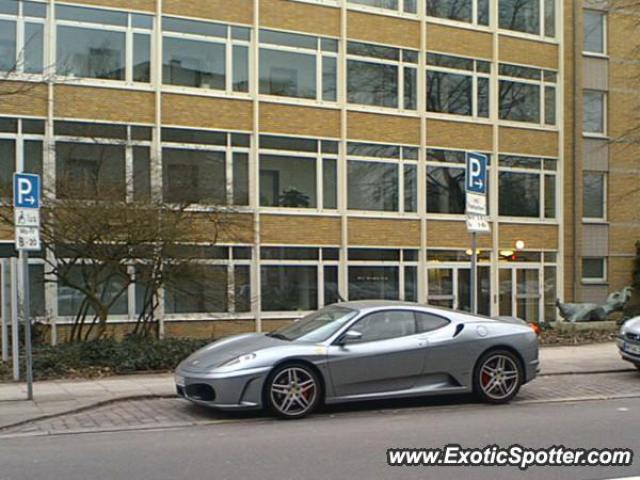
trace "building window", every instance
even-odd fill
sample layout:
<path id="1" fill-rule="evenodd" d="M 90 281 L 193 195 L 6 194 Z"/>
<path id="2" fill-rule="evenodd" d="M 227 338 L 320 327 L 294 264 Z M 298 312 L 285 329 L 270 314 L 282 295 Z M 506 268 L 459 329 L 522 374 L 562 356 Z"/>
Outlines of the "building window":
<path id="1" fill-rule="evenodd" d="M 586 283 L 599 283 L 606 282 L 607 278 L 606 258 L 602 257 L 585 258 L 582 259 L 582 280 Z"/>
<path id="2" fill-rule="evenodd" d="M 584 172 L 583 177 L 583 219 L 602 220 L 606 219 L 606 174 L 599 172 Z"/>
<path id="3" fill-rule="evenodd" d="M 249 205 L 248 182 L 249 134 L 229 134 L 225 132 L 205 131 L 170 128 L 162 128 L 162 146 L 163 189 L 165 201 L 175 203 L 191 203 L 225 205 Z"/>
<path id="4" fill-rule="evenodd" d="M 249 92 L 249 46 L 251 35 L 250 29 L 243 27 L 232 27 L 222 24 L 167 17 L 163 17 L 163 84 L 236 92 Z"/>
<path id="5" fill-rule="evenodd" d="M 265 30 L 260 30 L 260 94 L 335 102 L 337 98 L 337 69 L 338 41 L 334 39 Z"/>
<path id="6" fill-rule="evenodd" d="M 542 220 L 556 219 L 556 185 L 557 163 L 554 159 L 546 159 L 505 155 L 501 155 L 499 163 L 499 216 L 538 218 Z"/>
<path id="7" fill-rule="evenodd" d="M 310 139 L 261 135 L 260 140 L 260 206 L 267 207 L 329 209 L 337 209 L 337 165 L 338 143 L 334 141 L 321 141 Z"/>
<path id="8" fill-rule="evenodd" d="M 3 0 L 0 4 L 0 72 L 38 74 L 43 72 L 44 67 L 45 49 L 44 31 L 47 8 L 46 4 L 25 1 Z"/>
<path id="9" fill-rule="evenodd" d="M 418 149 L 414 147 L 404 147 L 378 144 L 348 143 L 347 183 L 348 201 L 348 209 L 355 210 L 399 212 L 415 212 L 417 208 L 417 167 Z"/>
<path id="10" fill-rule="evenodd" d="M 347 95 L 349 103 L 383 107 L 405 110 L 417 110 L 417 71 L 418 55 L 417 51 L 350 41 L 348 45 L 347 76 Z"/>
<path id="11" fill-rule="evenodd" d="M 491 70 L 490 62 L 438 54 L 430 53 L 427 56 L 427 111 L 478 117 L 489 117 L 490 99 L 489 78 Z"/>
<path id="12" fill-rule="evenodd" d="M 602 135 L 606 134 L 606 93 L 601 91 L 589 90 L 585 90 L 583 93 L 583 103 L 584 107 L 583 114 L 583 133 L 590 134 Z"/>
<path id="13" fill-rule="evenodd" d="M 402 12 L 410 14 L 417 14 L 417 0 L 347 0 L 350 4 L 367 6 L 386 10 L 390 10 L 398 12 Z"/>
<path id="14" fill-rule="evenodd" d="M 556 36 L 556 15 L 555 0 L 499 0 L 499 27 L 503 29 L 552 38 Z"/>
<path id="15" fill-rule="evenodd" d="M 587 53 L 606 54 L 606 13 L 593 10 L 584 10 L 583 23 L 583 52 Z"/>
<path id="16" fill-rule="evenodd" d="M 56 194 L 57 198 L 76 199 L 85 199 L 104 198 L 123 201 L 128 200 L 142 201 L 150 198 L 150 162 L 151 128 L 93 123 L 57 121 L 54 126 L 56 157 Z"/>
<path id="17" fill-rule="evenodd" d="M 556 110 L 557 106 L 556 91 L 557 73 L 553 71 L 543 70 L 536 68 L 504 64 L 500 64 L 499 69 L 500 74 L 499 85 L 499 117 L 503 120 L 532 123 L 551 126 L 556 124 Z"/>
<path id="18" fill-rule="evenodd" d="M 13 197 L 13 173 L 17 171 L 19 151 L 23 159 L 24 172 L 42 175 L 43 163 L 43 146 L 45 122 L 41 120 L 33 120 L 10 118 L 0 118 L 0 205 L 4 202 L 10 202 Z"/>
<path id="19" fill-rule="evenodd" d="M 56 9 L 57 71 L 58 75 L 75 78 L 87 78 L 150 83 L 151 66 L 151 35 L 153 27 L 153 16 L 147 15 L 63 5 L 58 5 Z"/>
<path id="20" fill-rule="evenodd" d="M 466 202 L 465 185 L 465 172 L 466 152 L 449 150 L 433 149 L 427 149 L 427 167 L 426 171 L 427 205 L 427 213 L 460 215 L 465 213 Z"/>
<path id="21" fill-rule="evenodd" d="M 338 248 L 311 248 L 301 247 L 297 248 L 271 247 L 261 247 L 261 295 L 263 311 L 303 311 L 314 310 L 323 305 L 328 305 L 338 301 Z"/>
<path id="22" fill-rule="evenodd" d="M 489 26 L 490 11 L 489 0 L 427 0 L 427 15 L 434 17 L 486 26 Z"/>
<path id="23" fill-rule="evenodd" d="M 416 275 L 417 271 L 417 250 L 350 248 L 348 254 L 348 276 L 349 300 L 379 299 L 416 301 L 417 293 Z"/>

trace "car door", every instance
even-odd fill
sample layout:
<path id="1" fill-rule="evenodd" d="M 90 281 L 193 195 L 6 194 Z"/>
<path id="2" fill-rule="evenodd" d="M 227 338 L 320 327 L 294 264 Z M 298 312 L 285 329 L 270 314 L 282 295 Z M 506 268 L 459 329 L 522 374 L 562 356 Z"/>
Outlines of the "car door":
<path id="1" fill-rule="evenodd" d="M 329 368 L 336 396 L 345 396 L 362 395 L 410 389 L 422 372 L 426 342 L 416 331 L 416 324 L 414 312 L 410 310 L 384 310 L 367 315 L 353 325 L 349 330 L 361 333 L 362 337 L 357 341 L 351 341 L 343 345 L 332 345 L 329 349 Z"/>

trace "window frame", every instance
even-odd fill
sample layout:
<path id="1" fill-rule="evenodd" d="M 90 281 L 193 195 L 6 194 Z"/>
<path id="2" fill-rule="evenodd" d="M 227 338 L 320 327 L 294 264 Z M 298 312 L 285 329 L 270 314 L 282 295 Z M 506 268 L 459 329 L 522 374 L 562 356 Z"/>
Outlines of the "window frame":
<path id="1" fill-rule="evenodd" d="M 363 4 L 355 3 L 350 0 L 344 0 L 347 4 L 348 10 L 365 12 L 366 13 L 370 13 L 386 15 L 409 18 L 418 18 L 419 3 L 418 0 L 413 0 L 416 4 L 416 13 L 405 11 L 404 4 L 410 0 L 398 0 L 398 8 L 394 9 Z M 316 2 L 329 3 L 331 0 L 316 0 Z M 336 2 L 332 2 L 339 5 L 340 1 Z M 300 1 L 310 1 L 308 0 L 297 0 Z"/>
<path id="2" fill-rule="evenodd" d="M 559 114 L 559 89 L 561 86 L 558 81 L 559 71 L 534 66 L 519 64 L 498 62 L 498 85 L 496 102 L 498 110 L 497 114 L 499 125 L 512 126 L 510 125 L 521 127 L 525 125 L 537 127 L 544 129 L 556 130 L 560 129 L 558 114 Z M 539 113 L 539 118 L 538 122 L 533 122 L 503 118 L 501 116 L 501 101 L 502 101 L 500 89 L 503 81 L 537 86 L 539 89 L 538 101 Z M 520 76 L 515 76 L 501 73 L 501 66 L 520 68 L 539 71 L 539 79 L 531 79 Z M 546 93 L 547 89 L 553 89 L 555 98 L 554 113 L 554 123 L 546 123 L 547 115 Z M 547 80 L 546 76 L 552 76 L 555 80 Z"/>
<path id="3" fill-rule="evenodd" d="M 49 63 L 49 51 L 48 46 L 50 37 L 47 33 L 47 26 L 49 14 L 48 3 L 32 2 L 37 3 L 45 8 L 45 17 L 27 16 L 24 11 L 24 2 L 16 0 L 18 10 L 17 15 L 0 13 L 0 20 L 9 21 L 14 22 L 16 28 L 15 43 L 16 48 L 13 69 L 9 71 L 0 71 L 7 74 L 7 79 L 14 77 L 38 80 L 46 73 Z M 29 41 L 26 38 L 26 24 L 37 24 L 41 26 L 43 30 L 42 49 L 42 57 L 43 63 L 41 72 L 34 73 L 24 72 L 25 63 L 24 54 Z"/>
<path id="4" fill-rule="evenodd" d="M 203 94 L 212 96 L 221 95 L 229 96 L 250 97 L 253 71 L 252 56 L 253 30 L 249 27 L 243 26 L 249 33 L 249 40 L 237 39 L 233 37 L 233 30 L 236 26 L 221 22 L 216 22 L 199 19 L 184 18 L 171 15 L 163 15 L 163 20 L 167 18 L 205 24 L 214 24 L 222 26 L 226 29 L 226 37 L 219 37 L 193 33 L 177 32 L 163 29 L 160 33 L 162 37 L 163 50 L 160 56 L 160 65 L 156 67 L 158 71 L 158 80 L 163 90 L 179 92 Z M 164 41 L 165 37 L 209 44 L 224 45 L 225 49 L 225 89 L 206 88 L 165 83 L 164 72 Z M 234 91 L 234 68 L 234 56 L 233 51 L 235 46 L 247 47 L 248 51 L 248 63 L 247 67 L 248 79 L 248 92 Z"/>
<path id="5" fill-rule="evenodd" d="M 497 3 L 496 21 L 498 33 L 511 36 L 522 37 L 539 41 L 543 41 L 551 43 L 559 43 L 559 26 L 562 9 L 558 7 L 558 3 L 556 0 L 552 0 L 554 5 L 554 19 L 553 24 L 554 36 L 546 36 L 546 14 L 547 6 L 545 0 L 538 0 L 539 5 L 538 32 L 534 33 L 527 32 L 500 27 L 500 0 L 498 0 Z"/>
<path id="6" fill-rule="evenodd" d="M 164 198 L 167 186 L 164 181 L 164 157 L 162 153 L 165 149 L 208 152 L 220 152 L 225 154 L 225 168 L 226 176 L 225 181 L 226 203 L 222 205 L 218 205 L 213 203 L 206 203 L 196 202 L 191 208 L 207 208 L 212 206 L 221 207 L 249 207 L 251 204 L 251 194 L 249 186 L 249 201 L 247 205 L 235 205 L 234 196 L 235 191 L 234 176 L 234 154 L 246 154 L 248 162 L 250 163 L 251 153 L 251 146 L 243 147 L 233 145 L 233 132 L 223 131 L 206 130 L 193 128 L 179 128 L 179 130 L 213 133 L 220 133 L 226 135 L 226 145 L 214 145 L 198 143 L 173 142 L 162 139 L 161 144 L 161 162 L 163 171 L 162 192 L 162 198 Z M 250 165 L 248 174 L 250 178 Z"/>
<path id="7" fill-rule="evenodd" d="M 257 39 L 252 40 L 257 42 L 258 57 L 258 72 L 254 73 L 258 76 L 257 82 L 259 91 L 255 93 L 262 99 L 282 103 L 294 103 L 324 105 L 335 105 L 340 99 L 341 77 L 341 62 L 339 61 L 340 43 L 340 38 L 334 37 L 313 35 L 306 33 L 301 33 L 285 30 L 280 30 L 272 28 L 260 28 Z M 315 56 L 315 74 L 316 78 L 315 86 L 316 94 L 315 98 L 296 97 L 266 93 L 260 92 L 261 76 L 260 62 L 263 49 L 279 52 L 295 53 Z M 317 46 L 313 49 L 301 47 L 296 47 L 263 42 L 261 34 L 263 31 L 314 38 Z M 325 57 L 334 59 L 336 63 L 336 100 L 324 100 L 323 67 Z M 322 48 L 322 40 L 329 40 L 337 42 L 336 52 Z"/>
<path id="8" fill-rule="evenodd" d="M 588 14 L 596 14 L 600 16 L 600 20 L 602 31 L 602 52 L 587 50 L 585 43 L 586 36 L 584 34 L 584 26 L 583 31 L 582 54 L 585 56 L 589 56 L 601 58 L 608 58 L 608 13 L 605 11 L 595 9 L 585 8 L 583 11 L 583 25 L 585 24 L 584 17 Z"/>
<path id="9" fill-rule="evenodd" d="M 55 38 L 55 48 L 52 49 L 54 57 L 52 63 L 57 78 L 66 79 L 78 83 L 105 85 L 126 85 L 141 89 L 152 89 L 156 81 L 156 72 L 157 66 L 154 66 L 156 43 L 154 39 L 157 24 L 155 15 L 147 13 L 110 9 L 92 6 L 59 4 L 63 6 L 72 7 L 78 9 L 91 10 L 99 12 L 114 12 L 127 15 L 127 26 L 121 26 L 105 23 L 60 19 L 56 13 L 52 23 L 54 31 L 51 38 Z M 125 33 L 125 80 L 104 79 L 91 77 L 80 77 L 73 75 L 68 75 L 60 71 L 58 53 L 60 46 L 58 39 L 58 31 L 59 27 L 77 28 L 105 32 Z M 133 80 L 134 39 L 136 34 L 143 34 L 149 36 L 150 47 L 149 51 L 150 57 L 150 77 L 149 82 L 137 82 Z M 151 29 L 133 26 L 133 19 L 135 15 L 149 17 L 152 24 Z"/>
<path id="10" fill-rule="evenodd" d="M 608 176 L 607 172 L 601 171 L 583 171 L 583 185 L 582 212 L 583 214 L 582 219 L 583 223 L 606 223 L 608 220 Z M 584 189 L 585 177 L 586 175 L 599 176 L 602 180 L 602 197 L 601 201 L 603 214 L 602 217 L 590 217 L 584 215 L 585 208 L 584 207 Z"/>
<path id="11" fill-rule="evenodd" d="M 369 142 L 348 142 L 347 150 L 349 149 L 349 145 L 362 145 L 398 148 L 400 152 L 399 158 L 387 157 L 381 157 L 365 155 L 355 155 L 348 152 L 346 154 L 347 172 L 345 198 L 346 209 L 350 214 L 384 216 L 404 216 L 417 217 L 420 209 L 418 202 L 418 182 L 420 181 L 418 177 L 418 171 L 419 159 L 415 159 L 407 158 L 406 149 L 417 148 L 412 146 L 380 144 Z M 396 165 L 397 183 L 397 199 L 398 207 L 396 210 L 356 209 L 349 208 L 349 181 L 348 168 L 350 162 L 374 163 L 378 164 L 392 165 Z M 415 201 L 416 207 L 415 211 L 407 210 L 406 201 L 406 181 L 405 174 L 413 167 L 415 170 Z"/>
<path id="12" fill-rule="evenodd" d="M 498 210 L 500 205 L 500 173 L 505 172 L 524 174 L 531 175 L 537 174 L 539 179 L 539 211 L 537 217 L 527 216 L 517 216 L 501 215 L 499 210 L 497 215 L 501 220 L 519 222 L 551 223 L 555 224 L 559 223 L 559 208 L 558 181 L 559 175 L 558 170 L 560 166 L 558 159 L 551 157 L 533 157 L 514 154 L 510 154 L 500 153 L 498 159 Z M 555 217 L 546 217 L 546 190 L 547 188 L 546 179 L 549 175 L 554 178 L 554 196 L 555 202 L 554 207 Z M 517 166 L 507 166 L 502 164 L 502 157 L 528 158 L 535 159 L 540 161 L 540 168 Z M 547 164 L 551 164 L 555 164 L 555 168 L 546 168 Z"/>
<path id="13" fill-rule="evenodd" d="M 345 102 L 349 109 L 356 110 L 384 112 L 400 112 L 408 115 L 419 116 L 418 107 L 419 101 L 418 97 L 419 91 L 419 57 L 422 53 L 417 50 L 391 45 L 353 40 L 347 40 L 344 48 L 346 49 L 345 58 L 346 69 L 343 82 L 345 91 Z M 349 61 L 364 63 L 371 63 L 381 65 L 392 66 L 397 68 L 397 107 L 390 107 L 381 105 L 358 103 L 349 101 Z M 391 48 L 398 51 L 398 60 L 383 59 L 378 57 L 360 55 L 349 53 L 349 44 L 360 44 L 369 45 L 375 47 Z M 407 108 L 405 104 L 405 73 L 407 69 L 411 69 L 415 72 L 416 88 L 415 108 Z M 405 60 L 405 51 L 410 52 L 417 55 L 415 63 L 410 61 Z"/>
<path id="14" fill-rule="evenodd" d="M 582 132 L 583 136 L 589 138 L 608 138 L 608 92 L 603 90 L 589 89 L 583 89 L 583 107 L 582 114 L 583 112 Z M 585 117 L 586 119 L 585 110 L 585 101 L 587 94 L 594 94 L 599 95 L 602 100 L 601 104 L 602 106 L 602 116 L 601 120 L 602 126 L 602 132 L 590 131 L 585 130 Z"/>
<path id="15" fill-rule="evenodd" d="M 428 51 L 425 72 L 425 80 L 426 84 L 425 93 L 426 97 L 425 102 L 425 106 L 428 117 L 441 118 L 471 118 L 477 122 L 491 122 L 493 106 L 491 91 L 491 83 L 493 70 L 494 68 L 491 60 L 480 59 L 471 57 L 467 57 L 432 51 Z M 448 74 L 468 76 L 472 78 L 471 109 L 470 115 L 442 112 L 437 112 L 429 110 L 429 91 L 428 72 L 433 71 Z M 429 54 L 466 60 L 473 62 L 473 70 L 459 69 L 434 65 L 428 63 Z M 479 84 L 481 78 L 487 81 L 488 109 L 487 116 L 481 116 L 478 114 L 479 108 Z M 478 69 L 480 62 L 489 63 L 489 72 L 482 72 Z"/>
<path id="16" fill-rule="evenodd" d="M 317 251 L 317 258 L 308 260 L 276 259 L 260 258 L 258 280 L 262 292 L 262 269 L 265 267 L 297 267 L 304 266 L 316 268 L 316 274 L 317 296 L 316 301 L 318 309 L 327 306 L 325 291 L 326 286 L 325 281 L 325 267 L 334 267 L 338 269 L 338 277 L 339 275 L 340 263 L 339 259 L 325 258 L 330 256 L 326 251 L 332 249 L 339 249 L 339 246 L 310 247 L 307 245 L 297 245 L 293 244 L 284 246 L 273 244 L 261 244 L 261 247 L 267 248 L 298 249 L 303 249 L 313 253 L 313 251 Z M 290 316 L 292 312 L 300 313 L 308 310 L 263 310 L 264 315 L 276 317 L 286 315 Z"/>
<path id="17" fill-rule="evenodd" d="M 582 257 L 581 266 L 581 282 L 584 284 L 606 284 L 608 281 L 608 262 L 606 256 L 598 257 L 594 257 L 586 256 Z M 584 260 L 596 260 L 601 261 L 602 265 L 602 271 L 603 273 L 602 277 L 585 277 L 584 270 Z"/>
<path id="18" fill-rule="evenodd" d="M 491 15 L 492 5 L 490 1 L 488 6 L 489 12 L 488 24 L 479 23 L 479 13 L 480 9 L 478 4 L 480 0 L 470 0 L 472 4 L 472 17 L 471 21 L 459 20 L 429 15 L 428 4 L 429 0 L 425 0 L 425 14 L 428 22 L 433 23 L 438 23 L 465 28 L 471 28 L 486 31 L 491 31 Z"/>

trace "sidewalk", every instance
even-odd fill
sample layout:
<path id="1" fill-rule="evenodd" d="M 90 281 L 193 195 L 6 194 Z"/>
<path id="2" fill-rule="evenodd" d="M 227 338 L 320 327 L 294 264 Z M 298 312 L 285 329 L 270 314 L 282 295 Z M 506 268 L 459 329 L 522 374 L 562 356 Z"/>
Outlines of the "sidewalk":
<path id="1" fill-rule="evenodd" d="M 94 406 L 98 404 L 124 398 L 156 396 L 170 396 L 174 394 L 173 376 L 169 374 L 157 374 L 153 375 L 135 375 L 86 381 L 67 381 L 39 382 L 34 385 L 34 402 L 26 402 L 26 386 L 22 384 L 0 384 L 0 428 L 39 417 L 53 415 Z M 632 369 L 631 365 L 620 359 L 615 343 L 611 343 L 565 347 L 546 347 L 541 349 L 541 375 L 547 375 L 616 371 Z"/>

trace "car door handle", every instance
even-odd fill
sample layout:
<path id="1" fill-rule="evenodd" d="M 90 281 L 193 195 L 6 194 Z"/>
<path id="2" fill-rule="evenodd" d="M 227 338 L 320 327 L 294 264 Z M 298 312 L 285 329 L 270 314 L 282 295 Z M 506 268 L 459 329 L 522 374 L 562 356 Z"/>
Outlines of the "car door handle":
<path id="1" fill-rule="evenodd" d="M 429 341 L 429 338 L 425 336 L 421 337 L 418 337 L 418 343 L 420 346 L 424 346 L 428 345 Z"/>

